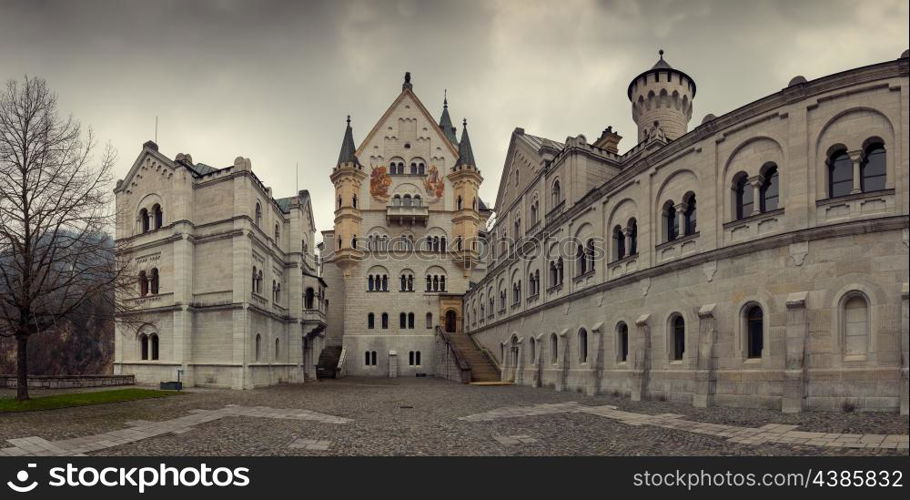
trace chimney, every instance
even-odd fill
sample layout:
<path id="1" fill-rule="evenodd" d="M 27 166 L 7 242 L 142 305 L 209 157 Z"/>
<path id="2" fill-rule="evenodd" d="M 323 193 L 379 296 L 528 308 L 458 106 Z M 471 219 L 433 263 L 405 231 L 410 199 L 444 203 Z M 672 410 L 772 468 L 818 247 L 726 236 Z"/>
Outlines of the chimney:
<path id="1" fill-rule="evenodd" d="M 593 145 L 598 148 L 602 149 L 614 154 L 618 154 L 618 145 L 622 137 L 609 126 L 605 129 L 600 137 Z"/>

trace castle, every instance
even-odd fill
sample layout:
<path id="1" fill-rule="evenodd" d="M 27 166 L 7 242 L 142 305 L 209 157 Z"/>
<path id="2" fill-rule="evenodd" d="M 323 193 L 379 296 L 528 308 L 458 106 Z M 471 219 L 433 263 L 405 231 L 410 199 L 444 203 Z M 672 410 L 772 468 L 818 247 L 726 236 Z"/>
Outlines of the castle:
<path id="1" fill-rule="evenodd" d="M 151 320 L 118 327 L 115 369 L 157 383 L 178 367 L 189 384 L 243 388 L 306 380 L 324 373 L 391 377 L 429 375 L 465 382 L 489 380 L 566 390 L 677 400 L 700 406 L 722 405 L 773 408 L 788 412 L 818 409 L 908 410 L 908 245 L 910 225 L 908 182 L 908 56 L 808 81 L 798 76 L 780 91 L 719 116 L 709 114 L 689 131 L 697 91 L 694 78 L 665 61 L 662 50 L 658 62 L 632 79 L 627 91 L 639 143 L 620 154 L 620 134 L 608 126 L 594 142 L 579 134 L 560 141 L 534 136 L 519 127 L 513 132 L 498 188 L 495 217 L 477 193 L 483 178 L 474 157 L 465 121 L 459 138 L 445 102 L 437 121 L 417 97 L 408 73 L 397 97 L 357 146 L 349 117 L 337 162 L 328 175 L 335 188 L 334 228 L 323 232 L 322 259 L 314 255 L 314 228 L 307 193 L 275 200 L 242 159 L 221 170 L 194 163 L 186 154 L 169 161 L 148 142 L 125 180 L 117 184 L 118 238 L 137 267 L 136 314 Z M 272 279 L 271 301 L 260 289 Z M 204 259 L 213 252 L 231 259 Z"/>

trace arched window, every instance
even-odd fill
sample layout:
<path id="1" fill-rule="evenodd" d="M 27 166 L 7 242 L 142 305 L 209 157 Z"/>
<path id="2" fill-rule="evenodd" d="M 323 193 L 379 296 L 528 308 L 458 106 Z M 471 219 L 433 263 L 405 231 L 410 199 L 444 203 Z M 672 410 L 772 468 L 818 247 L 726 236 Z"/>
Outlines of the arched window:
<path id="1" fill-rule="evenodd" d="M 144 297 L 144 296 L 148 295 L 148 288 L 149 282 L 145 271 L 140 271 L 138 279 L 139 282 L 140 296 Z"/>
<path id="2" fill-rule="evenodd" d="M 425 321 L 426 319 L 426 328 L 429 329 L 433 327 L 433 317 L 432 313 L 428 312 L 427 311 Z"/>
<path id="3" fill-rule="evenodd" d="M 419 163 L 418 166 L 418 174 L 421 175 L 425 175 L 425 164 L 423 163 Z"/>
<path id="4" fill-rule="evenodd" d="M 588 239 L 585 246 L 585 252 L 587 263 L 587 269 L 589 272 L 594 271 L 595 267 L 595 254 L 596 256 L 594 240 L 592 239 Z"/>
<path id="5" fill-rule="evenodd" d="M 614 250 L 613 255 L 615 260 L 623 259 L 626 255 L 625 242 L 626 238 L 620 225 L 616 225 L 613 229 L 613 240 Z"/>
<path id="6" fill-rule="evenodd" d="M 407 317 L 406 313 L 402 312 L 401 312 L 399 316 L 399 328 L 401 329 L 405 329 L 407 324 Z"/>
<path id="7" fill-rule="evenodd" d="M 148 335 L 144 334 L 139 335 L 140 351 L 140 360 L 149 360 L 149 340 Z"/>
<path id="8" fill-rule="evenodd" d="M 853 162 L 845 149 L 838 149 L 831 154 L 828 161 L 828 178 L 829 196 L 831 198 L 848 195 L 852 192 L 853 186 Z"/>
<path id="9" fill-rule="evenodd" d="M 576 263 L 577 275 L 584 275 L 587 271 L 587 259 L 584 247 L 581 243 L 576 243 Z"/>
<path id="10" fill-rule="evenodd" d="M 739 173 L 734 181 L 735 201 L 735 215 L 737 220 L 749 217 L 753 211 L 753 190 L 748 181 L 748 176 L 744 173 Z"/>
<path id="11" fill-rule="evenodd" d="M 558 338 L 556 334 L 552 333 L 550 337 L 550 360 L 552 364 L 557 364 L 558 360 Z"/>
<path id="12" fill-rule="evenodd" d="M 459 195 L 456 200 L 456 210 L 462 210 L 463 202 L 462 196 Z"/>
<path id="13" fill-rule="evenodd" d="M 421 195 L 415 195 L 413 198 L 413 205 L 416 207 L 420 207 L 422 204 L 422 200 L 420 196 Z"/>
<path id="14" fill-rule="evenodd" d="M 374 313 L 370 312 L 367 317 L 367 328 L 370 329 L 374 329 L 375 327 L 375 317 Z"/>
<path id="15" fill-rule="evenodd" d="M 254 265 L 252 269 L 251 285 L 251 289 L 254 293 L 256 291 L 257 271 L 256 265 L 255 267 Z"/>
<path id="16" fill-rule="evenodd" d="M 679 236 L 679 223 L 675 206 L 671 200 L 665 203 L 663 211 L 663 220 L 664 224 L 665 242 L 674 241 Z"/>
<path id="17" fill-rule="evenodd" d="M 408 329 L 414 329 L 415 327 L 415 314 L 412 312 L 407 314 L 407 325 Z"/>
<path id="18" fill-rule="evenodd" d="M 412 199 L 410 194 L 405 194 L 402 199 L 402 203 L 404 207 L 409 207 L 412 205 L 411 201 Z"/>
<path id="19" fill-rule="evenodd" d="M 586 329 L 582 328 L 578 332 L 579 358 L 579 363 L 587 363 L 588 359 L 588 337 Z"/>
<path id="20" fill-rule="evenodd" d="M 144 208 L 140 210 L 139 215 L 142 233 L 147 233 L 150 229 L 150 223 L 149 214 L 147 209 Z"/>
<path id="21" fill-rule="evenodd" d="M 274 238 L 276 242 L 277 243 L 280 237 L 280 232 L 279 225 L 277 222 L 274 226 Z"/>
<path id="22" fill-rule="evenodd" d="M 388 314 L 384 312 L 381 316 L 381 328 L 384 329 L 388 329 L 389 319 Z"/>
<path id="23" fill-rule="evenodd" d="M 358 208 L 358 197 L 355 195 L 353 195 L 352 198 L 352 207 L 354 208 Z"/>
<path id="24" fill-rule="evenodd" d="M 764 179 L 760 188 L 760 212 L 766 212 L 776 210 L 779 205 L 779 182 L 778 168 L 773 164 L 769 164 L 765 169 L 763 176 Z"/>
<path id="25" fill-rule="evenodd" d="M 149 334 L 150 352 L 151 350 L 150 357 L 151 360 L 159 360 L 159 338 L 157 334 Z"/>
<path id="26" fill-rule="evenodd" d="M 868 350 L 869 330 L 869 317 L 868 304 L 864 295 L 857 293 L 853 293 L 843 302 L 842 323 L 843 354 L 847 356 L 862 356 L 866 355 Z"/>
<path id="27" fill-rule="evenodd" d="M 261 335 L 257 334 L 255 338 L 255 359 L 256 361 L 260 361 L 261 357 Z"/>
<path id="28" fill-rule="evenodd" d="M 686 236 L 695 234 L 697 231 L 697 213 L 696 196 L 693 194 L 687 198 L 685 207 L 684 218 L 684 232 Z"/>
<path id="29" fill-rule="evenodd" d="M 528 361 L 532 364 L 536 361 L 536 340 L 532 335 L 529 340 L 529 350 L 528 354 L 529 358 Z"/>
<path id="30" fill-rule="evenodd" d="M 369 275 L 368 278 L 368 291 L 374 291 L 374 279 L 373 275 Z"/>
<path id="31" fill-rule="evenodd" d="M 382 291 L 388 291 L 388 276 L 386 275 L 382 275 L 381 278 L 381 287 Z"/>
<path id="32" fill-rule="evenodd" d="M 878 142 L 874 142 L 866 147 L 864 153 L 861 165 L 861 188 L 863 192 L 868 192 L 882 190 L 886 188 L 886 154 L 884 144 Z"/>
<path id="33" fill-rule="evenodd" d="M 763 312 L 760 306 L 756 305 L 752 305 L 747 309 L 745 317 L 747 350 L 747 358 L 762 358 L 763 344 L 763 339 L 764 329 Z"/>
<path id="34" fill-rule="evenodd" d="M 277 362 L 280 356 L 280 341 L 277 337 L 275 340 L 274 347 L 274 358 Z"/>
<path id="35" fill-rule="evenodd" d="M 258 272 L 256 289 L 257 293 L 261 293 L 262 289 L 263 273 L 261 269 Z"/>
<path id="36" fill-rule="evenodd" d="M 629 337 L 628 326 L 623 321 L 617 325 L 618 357 L 619 362 L 625 362 L 628 360 L 629 348 Z"/>
<path id="37" fill-rule="evenodd" d="M 671 322 L 672 334 L 672 346 L 673 360 L 682 360 L 685 352 L 685 321 L 681 315 L 676 315 Z"/>
<path id="38" fill-rule="evenodd" d="M 401 199 L 400 195 L 396 195 L 392 197 L 393 206 L 400 206 L 401 204 Z"/>
<path id="39" fill-rule="evenodd" d="M 309 286 L 305 291 L 305 308 L 309 310 L 309 309 L 313 309 L 314 305 L 314 300 L 315 296 L 314 289 Z"/>
<path id="40" fill-rule="evenodd" d="M 150 274 L 150 294 L 155 295 L 159 293 L 159 272 L 157 268 L 152 268 Z"/>
<path id="41" fill-rule="evenodd" d="M 552 188 L 552 203 L 554 207 L 560 203 L 561 199 L 561 189 L 559 180 L 558 179 L 554 181 Z"/>
<path id="42" fill-rule="evenodd" d="M 154 204 L 152 211 L 154 219 L 154 228 L 157 229 L 161 228 L 163 225 L 163 214 L 161 206 L 158 204 Z"/>
<path id="43" fill-rule="evenodd" d="M 627 227 L 629 242 L 628 254 L 631 256 L 633 255 L 637 255 L 637 220 L 633 218 L 628 221 Z"/>
<path id="44" fill-rule="evenodd" d="M 255 206 L 255 223 L 257 226 L 261 226 L 262 218 L 262 211 L 260 203 L 257 202 Z"/>

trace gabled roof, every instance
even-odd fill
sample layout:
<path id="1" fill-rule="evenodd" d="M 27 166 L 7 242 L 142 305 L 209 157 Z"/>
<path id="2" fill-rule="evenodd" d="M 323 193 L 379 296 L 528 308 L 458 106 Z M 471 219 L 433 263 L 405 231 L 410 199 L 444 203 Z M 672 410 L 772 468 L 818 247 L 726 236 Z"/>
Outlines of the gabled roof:
<path id="1" fill-rule="evenodd" d="M 535 156 L 537 160 L 543 159 L 541 153 L 545 150 L 549 150 L 554 156 L 564 149 L 564 144 L 553 140 L 528 134 L 521 128 L 516 128 L 513 132 L 510 141 L 501 175 L 496 201 L 496 207 L 505 207 L 505 202 L 504 197 L 507 187 L 510 187 L 508 180 L 511 173 L 511 165 L 517 148 L 521 148 L 526 152 Z"/>
<path id="2" fill-rule="evenodd" d="M 375 123 L 373 127 L 361 143 L 355 153 L 358 157 L 363 154 L 362 149 L 372 140 L 373 136 L 379 132 L 380 127 L 386 120 L 393 110 L 407 97 L 411 97 L 416 104 L 419 111 L 427 120 L 431 124 L 436 123 L 436 121 L 413 91 L 410 85 L 403 87 L 401 92 L 384 113 Z M 446 144 L 453 156 L 458 157 L 458 151 L 453 143 L 443 134 L 441 130 L 437 130 L 444 140 L 443 143 Z"/>

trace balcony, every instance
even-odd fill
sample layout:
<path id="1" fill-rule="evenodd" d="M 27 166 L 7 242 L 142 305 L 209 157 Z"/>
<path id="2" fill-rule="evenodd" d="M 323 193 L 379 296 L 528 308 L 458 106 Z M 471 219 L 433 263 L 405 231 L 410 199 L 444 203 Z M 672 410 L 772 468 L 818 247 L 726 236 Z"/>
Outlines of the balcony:
<path id="1" fill-rule="evenodd" d="M 426 206 L 408 206 L 400 205 L 398 206 L 388 206 L 386 215 L 388 224 L 407 225 L 413 225 L 420 224 L 425 226 L 427 222 L 429 214 L 429 208 Z"/>
<path id="2" fill-rule="evenodd" d="M 325 314 L 322 310 L 316 309 L 304 309 L 302 315 L 302 319 L 304 323 L 321 324 L 326 324 L 326 319 Z"/>

